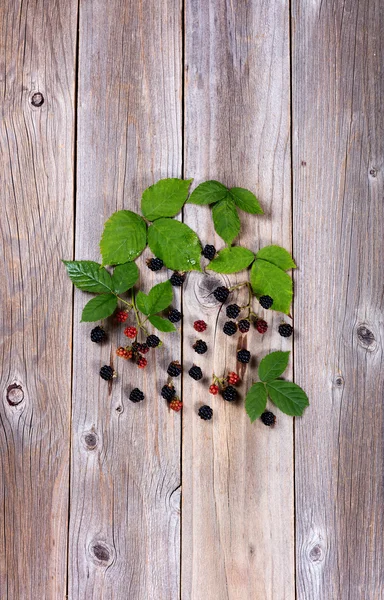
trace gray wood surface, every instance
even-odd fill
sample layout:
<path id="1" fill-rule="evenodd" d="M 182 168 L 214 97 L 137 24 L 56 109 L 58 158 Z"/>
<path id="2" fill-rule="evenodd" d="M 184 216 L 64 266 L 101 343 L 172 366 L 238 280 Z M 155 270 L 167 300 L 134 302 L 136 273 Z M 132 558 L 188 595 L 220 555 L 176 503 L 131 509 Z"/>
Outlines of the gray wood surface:
<path id="1" fill-rule="evenodd" d="M 239 369 L 244 383 L 240 388 L 241 400 L 234 405 L 207 393 L 212 371 L 221 376 L 236 368 L 236 339 L 228 338 L 221 332 L 226 316 L 212 295 L 213 288 L 230 280 L 213 275 L 191 274 L 184 290 L 184 338 L 183 355 L 186 370 L 194 362 L 202 367 L 205 377 L 200 383 L 184 377 L 182 547 L 182 600 L 216 600 L 275 599 L 294 600 L 293 462 L 293 422 L 279 412 L 276 428 L 270 431 L 260 421 L 251 425 L 244 409 L 244 395 L 255 376 L 255 369 L 261 357 L 273 349 L 290 349 L 291 341 L 282 341 L 276 330 L 281 315 L 264 314 L 271 327 L 264 338 L 254 330 L 242 337 L 241 344 L 249 348 L 253 356 L 250 369 Z M 185 177 L 195 177 L 195 184 L 212 177 L 230 185 L 249 187 L 257 193 L 265 210 L 265 216 L 257 217 L 243 214 L 239 243 L 255 251 L 272 242 L 291 248 L 289 52 L 289 15 L 287 3 L 282 1 L 237 3 L 186 0 L 185 100 Z M 214 233 L 209 207 L 189 206 L 185 210 L 185 221 L 198 230 L 203 244 L 213 242 L 218 249 L 225 245 Z M 196 337 L 202 337 L 209 345 L 208 354 L 198 357 L 191 347 Z M 196 413 L 201 404 L 209 404 L 215 411 L 211 422 L 202 422 Z M 198 336 L 191 327 L 196 318 L 204 318 L 209 324 L 207 331 Z M 243 281 L 244 273 L 230 278 L 233 283 Z"/>
<path id="2" fill-rule="evenodd" d="M 167 381 L 166 368 L 171 359 L 180 358 L 180 334 L 172 334 L 172 341 L 147 356 L 150 364 L 145 372 L 115 356 L 115 348 L 125 340 L 122 325 L 118 329 L 110 318 L 105 324 L 109 337 L 108 343 L 96 348 L 89 340 L 91 325 L 79 324 L 85 294 L 78 294 L 75 299 L 73 421 L 73 458 L 71 484 L 71 510 L 69 564 L 69 596 L 71 600 L 110 599 L 149 600 L 153 599 L 176 600 L 179 595 L 180 549 L 180 454 L 181 415 L 171 412 L 160 395 L 161 386 Z M 142 190 L 161 177 L 181 175 L 182 150 L 181 139 L 181 66 L 182 49 L 181 26 L 181 3 L 177 0 L 168 0 L 159 4 L 148 0 L 138 3 L 113 0 L 107 4 L 99 0 L 81 3 L 80 22 L 76 239 L 76 258 L 99 259 L 98 244 L 105 220 L 116 210 L 124 208 L 139 210 Z M 145 265 L 148 250 L 139 261 L 144 289 L 167 277 L 166 271 L 152 275 Z M 111 364 L 118 370 L 118 379 L 110 386 L 99 378 L 100 364 Z M 146 395 L 145 401 L 137 405 L 128 400 L 129 392 L 137 385 Z"/>
<path id="3" fill-rule="evenodd" d="M 73 169 L 75 57 L 77 2 L 53 0 L 48 10 L 41 2 L 5 1 L 0 4 L 0 85 L 1 107 L 0 136 L 0 223 L 2 244 L 1 277 L 1 374 L 0 437 L 0 599 L 7 600 L 63 599 L 66 592 L 66 572 L 70 421 L 72 291 L 59 258 L 72 256 L 73 236 Z"/>
<path id="4" fill-rule="evenodd" d="M 382 106 L 384 91 L 384 23 L 382 3 L 378 0 L 349 3 L 328 1 L 305 3 L 294 0 L 293 5 L 293 97 L 294 251 L 300 267 L 296 279 L 295 323 L 298 334 L 295 345 L 295 379 L 309 394 L 312 404 L 304 418 L 296 422 L 297 587 L 299 600 L 379 600 L 384 598 L 383 553 L 383 474 L 383 372 L 383 224 L 384 220 L 383 185 L 384 120 Z"/>

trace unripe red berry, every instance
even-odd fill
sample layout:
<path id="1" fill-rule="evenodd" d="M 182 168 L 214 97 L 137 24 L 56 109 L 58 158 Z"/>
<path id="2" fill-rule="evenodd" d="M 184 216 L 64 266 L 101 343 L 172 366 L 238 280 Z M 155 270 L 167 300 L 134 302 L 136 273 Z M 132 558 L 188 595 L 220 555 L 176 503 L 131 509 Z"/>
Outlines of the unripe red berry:
<path id="1" fill-rule="evenodd" d="M 115 315 L 116 319 L 119 323 L 123 323 L 127 320 L 128 316 L 128 312 L 122 310 L 118 310 Z"/>
<path id="2" fill-rule="evenodd" d="M 202 320 L 198 320 L 194 322 L 193 326 L 196 331 L 200 332 L 204 332 L 207 328 L 207 324 Z"/>
<path id="3" fill-rule="evenodd" d="M 130 326 L 129 326 L 125 328 L 124 333 L 128 338 L 133 339 L 137 336 L 137 331 L 136 327 Z"/>
<path id="4" fill-rule="evenodd" d="M 212 384 L 209 388 L 209 392 L 213 395 L 217 395 L 219 391 L 219 387 L 215 384 Z"/>

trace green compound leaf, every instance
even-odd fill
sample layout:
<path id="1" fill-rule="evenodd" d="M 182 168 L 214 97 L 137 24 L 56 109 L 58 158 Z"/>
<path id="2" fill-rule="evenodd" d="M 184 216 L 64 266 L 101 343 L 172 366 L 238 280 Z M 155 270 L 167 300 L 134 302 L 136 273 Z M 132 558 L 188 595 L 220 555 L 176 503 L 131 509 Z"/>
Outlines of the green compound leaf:
<path id="1" fill-rule="evenodd" d="M 277 378 L 280 377 L 287 367 L 289 359 L 290 352 L 275 351 L 269 354 L 262 359 L 259 365 L 258 372 L 259 377 L 262 382 L 268 382 Z"/>
<path id="2" fill-rule="evenodd" d="M 264 384 L 259 382 L 252 385 L 247 394 L 245 400 L 245 408 L 252 424 L 257 418 L 259 418 L 266 408 L 267 398 L 267 392 Z"/>
<path id="3" fill-rule="evenodd" d="M 191 194 L 188 203 L 191 203 L 199 205 L 204 205 L 214 203 L 220 201 L 228 195 L 228 188 L 219 182 L 214 180 L 210 180 L 202 183 L 196 187 L 194 191 Z"/>
<path id="4" fill-rule="evenodd" d="M 183 223 L 172 219 L 162 218 L 155 221 L 148 229 L 148 243 L 153 254 L 162 260 L 169 269 L 181 271 L 185 271 L 196 270 L 201 271 L 200 263 L 201 251 L 201 245 L 198 237 L 195 232 Z"/>
<path id="5" fill-rule="evenodd" d="M 262 259 L 271 263 L 278 267 L 284 271 L 296 268 L 296 265 L 288 251 L 281 247 L 276 245 L 271 245 L 263 248 L 256 254 L 256 258 Z"/>
<path id="6" fill-rule="evenodd" d="M 123 293 L 132 288 L 137 281 L 139 277 L 139 271 L 135 262 L 129 262 L 115 267 L 112 277 L 113 288 L 116 294 Z"/>
<path id="7" fill-rule="evenodd" d="M 300 416 L 303 414 L 304 410 L 309 404 L 308 397 L 302 388 L 292 382 L 277 379 L 266 384 L 268 393 L 273 403 L 284 413 L 291 416 Z"/>
<path id="8" fill-rule="evenodd" d="M 63 261 L 70 279 L 77 288 L 84 291 L 96 293 L 107 293 L 111 292 L 113 288 L 111 274 L 98 263 L 91 261 Z"/>
<path id="9" fill-rule="evenodd" d="M 176 331 L 176 328 L 174 324 L 169 321 L 169 320 L 162 317 L 160 317 L 156 315 L 152 315 L 148 317 L 148 319 L 153 326 L 157 329 L 162 332 L 171 332 Z"/>
<path id="10" fill-rule="evenodd" d="M 121 210 L 116 212 L 106 221 L 100 244 L 100 248 L 103 260 L 103 265 L 112 265 L 121 264 L 135 260 L 141 253 L 146 245 L 146 223 L 140 216 L 133 212 L 128 210 Z"/>
<path id="11" fill-rule="evenodd" d="M 149 187 L 143 192 L 141 206 L 142 213 L 148 220 L 153 221 L 162 217 L 172 217 L 179 213 L 187 198 L 190 185 L 193 179 L 184 180 L 176 178 L 169 178 L 167 179 L 162 179 L 153 185 Z"/>
<path id="12" fill-rule="evenodd" d="M 233 197 L 236 204 L 240 209 L 248 213 L 253 214 L 265 214 L 261 207 L 255 195 L 247 189 L 238 187 L 230 188 L 230 192 Z"/>
<path id="13" fill-rule="evenodd" d="M 293 294 L 293 285 L 291 277 L 286 273 L 271 263 L 264 260 L 256 259 L 251 268 L 250 279 L 254 294 L 258 296 L 269 295 L 273 300 L 272 310 L 279 311 L 289 315 Z"/>
<path id="14" fill-rule="evenodd" d="M 109 316 L 114 312 L 117 306 L 117 297 L 113 294 L 102 294 L 90 300 L 85 306 L 83 310 L 82 315 L 81 322 L 91 322 L 100 320 Z"/>
<path id="15" fill-rule="evenodd" d="M 214 205 L 212 211 L 214 227 L 218 235 L 229 245 L 230 245 L 240 232 L 240 222 L 234 201 L 231 197 L 228 196 Z"/>
<path id="16" fill-rule="evenodd" d="M 218 273 L 229 274 L 236 273 L 245 269 L 255 260 L 255 256 L 253 252 L 243 247 L 236 246 L 229 248 L 225 248 L 218 252 L 217 256 L 209 264 L 207 268 L 208 269 Z"/>
<path id="17" fill-rule="evenodd" d="M 137 306 L 142 313 L 146 315 L 152 315 L 162 311 L 171 304 L 173 296 L 172 286 L 169 280 L 154 286 L 147 295 L 142 292 L 139 292 L 136 297 L 136 302 Z"/>

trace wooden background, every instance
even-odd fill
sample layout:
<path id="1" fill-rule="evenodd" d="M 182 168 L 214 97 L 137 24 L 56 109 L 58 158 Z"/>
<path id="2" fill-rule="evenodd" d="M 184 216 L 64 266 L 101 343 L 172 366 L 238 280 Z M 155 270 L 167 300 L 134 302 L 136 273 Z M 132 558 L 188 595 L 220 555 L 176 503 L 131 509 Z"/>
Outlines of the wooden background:
<path id="1" fill-rule="evenodd" d="M 0 527 L 0 600 L 384 600 L 384 536 L 383 281 L 384 11 L 380 0 L 233 0 L 0 0 L 0 140 L 1 282 Z M 224 317 L 209 292 L 224 278 L 191 274 L 175 304 L 184 311 L 184 331 L 158 353 L 158 363 L 144 374 L 125 368 L 110 393 L 98 376 L 99 365 L 113 361 L 119 338 L 109 322 L 111 344 L 99 348 L 89 343 L 89 326 L 78 324 L 85 295 L 73 292 L 60 258 L 98 259 L 98 241 L 106 218 L 118 208 L 139 209 L 142 189 L 165 176 L 212 178 L 254 189 L 267 213 L 261 218 L 244 219 L 240 242 L 254 250 L 273 242 L 292 250 L 296 261 L 294 314 L 295 336 L 290 375 L 307 390 L 312 405 L 301 420 L 279 414 L 277 426 L 271 431 L 258 422 L 251 426 L 241 405 L 233 406 L 209 396 L 215 419 L 205 424 L 196 416 L 196 407 L 207 400 L 206 387 L 184 378 L 184 414 L 171 414 L 153 391 L 159 388 L 168 362 L 181 356 L 187 367 L 192 361 L 190 323 L 199 316 L 219 325 L 208 330 L 209 362 L 215 371 L 234 368 L 235 340 L 224 341 L 220 331 Z M 214 234 L 208 209 L 188 205 L 181 217 L 196 229 L 203 243 L 223 244 Z M 291 349 L 292 343 L 276 335 L 277 315 L 263 340 L 252 332 L 243 341 L 257 357 L 273 349 Z M 127 388 L 137 384 L 145 391 L 147 401 L 137 406 L 128 401 Z M 147 289 L 168 274 L 152 276 L 145 269 Z M 242 393 L 253 378 L 245 373 Z M 143 270 L 147 251 L 139 261 Z"/>

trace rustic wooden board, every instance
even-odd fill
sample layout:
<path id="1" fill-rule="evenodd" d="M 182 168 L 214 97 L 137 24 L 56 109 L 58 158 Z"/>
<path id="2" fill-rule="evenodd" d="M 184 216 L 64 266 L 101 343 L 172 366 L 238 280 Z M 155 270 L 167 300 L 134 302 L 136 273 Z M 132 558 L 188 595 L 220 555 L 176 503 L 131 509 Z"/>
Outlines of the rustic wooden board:
<path id="1" fill-rule="evenodd" d="M 384 220 L 383 185 L 384 118 L 382 108 L 384 89 L 384 22 L 382 4 L 377 0 L 347 4 L 327 1 L 303 3 L 294 0 L 293 5 L 293 63 L 294 231 L 295 253 L 300 266 L 296 279 L 295 324 L 299 332 L 295 346 L 295 380 L 308 391 L 312 404 L 304 419 L 296 421 L 296 478 L 298 599 L 384 599 L 383 552 L 383 443 L 384 429 L 382 351 L 383 331 L 383 225 Z"/>
<path id="2" fill-rule="evenodd" d="M 90 325 L 79 324 L 81 311 L 86 299 L 82 293 L 75 297 L 74 378 L 73 409 L 73 463 L 71 483 L 70 568 L 70 598 L 82 600 L 105 598 L 139 600 L 157 598 L 173 600 L 179 597 L 180 541 L 180 449 L 181 415 L 170 412 L 159 392 L 166 379 L 166 368 L 171 359 L 180 358 L 180 334 L 172 334 L 163 348 L 148 355 L 150 364 L 145 373 L 113 355 L 117 345 L 124 341 L 123 327 L 116 328 L 111 319 L 105 324 L 111 340 L 98 348 L 89 341 Z M 81 2 L 80 25 L 78 124 L 78 176 L 76 226 L 76 258 L 99 259 L 98 243 L 106 218 L 117 209 L 126 208 L 139 211 L 142 190 L 161 177 L 181 175 L 181 66 L 182 49 L 180 0 L 168 0 L 159 4 L 148 0 L 136 4 L 113 0 L 106 5 L 100 0 L 91 2 Z M 98 375 L 100 366 L 111 362 L 118 371 L 118 378 L 111 388 Z M 145 264 L 146 252 L 139 265 L 145 273 L 143 285 L 147 288 L 167 277 L 166 271 L 152 276 Z M 136 385 L 144 391 L 146 398 L 142 404 L 132 404 L 128 398 L 129 393 Z"/>
<path id="3" fill-rule="evenodd" d="M 276 330 L 281 316 L 265 315 L 270 324 L 270 330 L 263 338 L 254 330 L 241 341 L 253 353 L 252 372 L 247 368 L 241 388 L 242 400 L 235 406 L 208 394 L 208 387 L 213 370 L 218 376 L 236 368 L 235 352 L 237 340 L 230 340 L 221 332 L 226 314 L 212 297 L 212 290 L 227 278 L 196 274 L 189 276 L 184 292 L 184 340 L 183 353 L 186 370 L 194 361 L 202 367 L 205 377 L 201 383 L 184 377 L 182 547 L 182 598 L 186 600 L 247 599 L 290 600 L 294 598 L 293 465 L 293 420 L 279 413 L 275 430 L 268 429 L 260 421 L 251 426 L 245 412 L 243 402 L 245 391 L 256 376 L 256 367 L 260 358 L 273 349 L 290 349 L 290 341 L 282 341 Z M 262 246 L 275 242 L 291 249 L 289 50 L 289 15 L 287 3 L 282 1 L 267 3 L 256 0 L 248 3 L 208 2 L 200 0 L 186 0 L 185 103 L 185 177 L 195 177 L 195 183 L 212 177 L 227 184 L 248 187 L 257 193 L 266 213 L 263 217 L 244 215 L 240 243 L 256 251 Z M 218 249 L 225 244 L 214 234 L 209 208 L 189 205 L 185 211 L 185 221 L 198 230 L 202 243 L 214 243 Z M 201 358 L 190 348 L 196 336 L 191 324 L 197 318 L 205 318 L 210 328 L 201 336 L 209 345 L 209 352 Z M 207 403 L 213 407 L 214 415 L 212 422 L 203 422 L 197 415 L 198 406 Z M 244 280 L 243 273 L 231 278 L 232 282 Z"/>
<path id="4" fill-rule="evenodd" d="M 66 571 L 70 421 L 72 292 L 59 258 L 72 255 L 73 243 L 73 163 L 75 58 L 77 1 L 52 1 L 48 7 L 37 1 L 5 0 L 0 5 L 1 120 L 0 127 L 1 180 L 0 195 L 2 253 L 1 268 L 1 346 L 0 465 L 1 504 L 0 517 L 0 596 L 2 600 L 15 600 L 64 598 L 66 591 Z"/>

